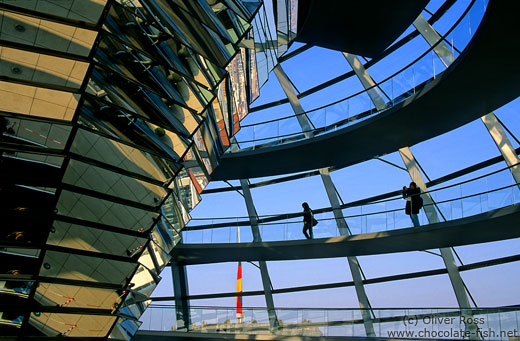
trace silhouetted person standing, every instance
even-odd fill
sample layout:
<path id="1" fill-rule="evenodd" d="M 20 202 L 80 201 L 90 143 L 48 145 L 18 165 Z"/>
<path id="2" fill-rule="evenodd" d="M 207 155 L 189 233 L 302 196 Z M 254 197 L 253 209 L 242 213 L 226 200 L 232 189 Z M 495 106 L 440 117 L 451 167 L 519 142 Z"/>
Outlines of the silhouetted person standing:
<path id="1" fill-rule="evenodd" d="M 313 214 L 307 202 L 303 202 L 302 204 L 303 212 L 304 212 L 303 217 L 303 223 L 304 221 L 303 229 L 302 231 L 306 238 L 309 239 L 313 239 L 313 235 L 312 222 Z M 306 232 L 309 231 L 309 233 Z"/>
<path id="2" fill-rule="evenodd" d="M 403 186 L 403 198 L 406 200 L 405 213 L 410 216 L 412 222 L 414 227 L 420 226 L 418 215 L 423 205 L 423 201 L 420 195 L 421 191 L 417 186 L 415 182 L 411 182 L 408 189 L 406 186 Z"/>

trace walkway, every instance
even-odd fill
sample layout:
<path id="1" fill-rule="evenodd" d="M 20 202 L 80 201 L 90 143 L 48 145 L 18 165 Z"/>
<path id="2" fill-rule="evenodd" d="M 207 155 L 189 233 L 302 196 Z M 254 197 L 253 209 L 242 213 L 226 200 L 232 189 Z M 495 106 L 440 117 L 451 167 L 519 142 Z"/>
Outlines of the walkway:
<path id="1" fill-rule="evenodd" d="M 496 241 L 520 237 L 520 230 L 517 225 L 520 220 L 520 206 L 516 205 L 502 208 L 469 217 L 441 223 L 432 224 L 416 228 L 408 228 L 389 231 L 337 237 L 317 239 L 310 241 L 305 240 L 252 243 L 192 244 L 180 244 L 172 250 L 172 254 L 179 264 L 186 265 L 241 261 L 268 261 L 310 259 L 381 254 L 432 249 Z"/>

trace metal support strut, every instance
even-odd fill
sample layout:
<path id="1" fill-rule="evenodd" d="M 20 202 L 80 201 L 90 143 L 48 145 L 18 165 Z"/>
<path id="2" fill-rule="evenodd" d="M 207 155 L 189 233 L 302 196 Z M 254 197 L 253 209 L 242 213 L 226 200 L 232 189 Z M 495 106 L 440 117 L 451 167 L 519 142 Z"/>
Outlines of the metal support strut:
<path id="1" fill-rule="evenodd" d="M 187 275 L 186 270 L 186 266 L 179 265 L 174 261 L 171 262 L 172 279 L 174 292 L 175 302 L 176 319 L 177 325 L 177 330 L 181 330 L 188 331 L 190 327 L 190 308 L 189 301 L 187 298 L 189 295 Z"/>
<path id="2" fill-rule="evenodd" d="M 461 277 L 452 252 L 450 248 L 441 248 L 440 252 L 445 265 L 461 312 L 461 316 L 464 317 L 464 321 L 473 321 L 473 315 L 465 286 Z M 410 149 L 406 147 L 399 150 L 401 156 L 405 164 L 411 179 L 423 192 L 428 190 L 424 180 L 421 174 L 417 163 Z M 423 198 L 424 210 L 430 224 L 440 222 L 432 197 L 429 193 L 424 193 L 420 195 Z M 473 322 L 465 322 L 466 327 L 470 334 L 470 339 L 477 339 L 477 325 Z"/>

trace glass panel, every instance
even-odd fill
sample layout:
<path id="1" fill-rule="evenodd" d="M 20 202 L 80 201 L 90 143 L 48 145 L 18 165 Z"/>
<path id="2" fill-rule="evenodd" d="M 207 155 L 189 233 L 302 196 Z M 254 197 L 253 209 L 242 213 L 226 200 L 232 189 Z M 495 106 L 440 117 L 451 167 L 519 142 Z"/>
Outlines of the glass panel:
<path id="1" fill-rule="evenodd" d="M 49 155 L 35 154 L 19 152 L 17 152 L 13 154 L 13 155 L 21 159 L 25 159 L 30 160 L 37 161 L 41 162 L 45 164 L 49 164 L 57 167 L 61 167 L 62 164 L 64 159 L 63 157 Z"/>
<path id="2" fill-rule="evenodd" d="M 247 115 L 249 107 L 247 101 L 246 81 L 245 66 L 244 61 L 242 57 L 242 53 L 238 53 L 235 57 L 231 62 L 226 69 L 229 73 L 231 81 L 234 102 L 238 116 L 238 120 L 241 120 Z"/>
<path id="3" fill-rule="evenodd" d="M 6 118 L 8 129 L 6 133 L 9 135 L 17 136 L 25 141 L 30 141 L 39 145 L 55 149 L 63 149 L 67 142 L 71 130 L 71 126 L 62 125 L 16 118 Z"/>
<path id="4" fill-rule="evenodd" d="M 0 97 L 3 99 L 0 102 L 0 110 L 15 113 L 48 118 L 65 120 L 70 121 L 74 115 L 80 95 L 67 92 L 41 88 L 31 86 L 0 81 Z"/>
<path id="5" fill-rule="evenodd" d="M 85 21 L 91 23 L 95 23 L 98 21 L 106 3 L 106 0 L 80 0 L 60 1 L 55 3 L 44 0 L 37 0 L 35 1 L 16 1 L 16 6 L 44 13 L 81 21 Z M 12 4 L 12 0 L 0 0 L 0 3 Z"/>
<path id="6" fill-rule="evenodd" d="M 146 231 L 154 224 L 154 219 L 159 215 L 155 212 L 151 212 L 105 200 L 92 197 L 64 190 L 61 194 L 57 204 L 58 213 L 64 215 L 93 222 L 97 222 L 108 225 L 120 227 L 125 229 L 137 231 Z"/>
<path id="7" fill-rule="evenodd" d="M 0 263 L 0 274 L 6 274 L 18 276 L 32 275 L 37 271 L 38 265 L 37 258 L 31 257 L 24 257 L 8 254 L 2 254 L 2 263 Z M 27 278 L 17 277 L 21 280 L 27 280 Z"/>
<path id="8" fill-rule="evenodd" d="M 118 284 L 124 284 L 128 280 L 128 276 L 134 271 L 136 264 L 128 262 L 123 262 L 94 257 L 83 256 L 52 251 L 47 251 L 44 258 L 42 266 L 40 270 L 40 275 L 46 277 L 51 277 L 96 282 Z"/>
<path id="9" fill-rule="evenodd" d="M 118 233 L 106 231 L 79 225 L 72 224 L 60 221 L 54 221 L 52 229 L 47 241 L 47 244 L 94 252 L 124 256 L 131 256 L 141 248 L 146 242 L 147 238 L 139 238 Z"/>
<path id="10" fill-rule="evenodd" d="M 149 252 L 148 248 L 145 248 L 141 255 L 140 256 L 138 262 L 143 265 L 149 270 L 155 272 L 153 273 L 158 274 L 158 272 L 156 268 L 152 259 L 152 257 Z"/>
<path id="11" fill-rule="evenodd" d="M 0 294 L 4 294 L 8 293 L 10 294 L 14 294 L 20 297 L 28 298 L 31 289 L 34 283 L 33 281 L 20 281 L 4 280 L 0 280 Z"/>
<path id="12" fill-rule="evenodd" d="M 23 321 L 24 316 L 22 311 L 3 311 L 5 312 L 0 312 L 0 325 L 3 325 L 12 326 L 16 328 L 20 328 Z M 17 334 L 19 330 L 15 329 L 11 335 Z"/>
<path id="13" fill-rule="evenodd" d="M 110 335 L 110 338 L 121 340 L 131 340 L 139 328 L 142 322 L 123 318 L 118 318 L 117 323 Z"/>
<path id="14" fill-rule="evenodd" d="M 35 294 L 35 300 L 44 306 L 62 306 L 74 308 L 114 309 L 115 306 L 119 304 L 121 300 L 117 293 L 114 290 L 88 287 L 83 287 L 57 284 L 47 283 L 40 283 Z"/>
<path id="15" fill-rule="evenodd" d="M 154 242 L 153 241 L 151 242 L 152 250 L 153 251 L 159 267 L 159 273 L 163 271 L 164 268 L 168 265 L 171 258 L 171 256 L 161 248 Z"/>
<path id="16" fill-rule="evenodd" d="M 24 257 L 36 258 L 40 255 L 40 250 L 38 249 L 24 248 L 14 248 L 8 247 L 6 248 L 0 248 L 0 255 L 4 256 L 7 255 L 21 256 Z"/>
<path id="17" fill-rule="evenodd" d="M 147 268 L 140 264 L 137 270 L 131 280 L 131 286 L 132 290 L 148 297 L 151 295 L 156 286 L 154 279 Z"/>
<path id="18" fill-rule="evenodd" d="M 96 191 L 98 192 L 119 197 L 119 198 L 131 200 L 137 203 L 141 203 L 153 206 L 158 205 L 163 199 L 167 193 L 163 187 L 155 185 L 110 171 L 105 169 L 74 160 L 70 160 L 62 182 Z"/>
<path id="19" fill-rule="evenodd" d="M 164 252 L 168 253 L 173 248 L 174 244 L 174 238 L 170 231 L 167 230 L 161 220 L 160 223 L 156 224 L 151 233 L 152 235 L 152 240 L 154 244 L 154 248 L 160 248 Z"/>
<path id="20" fill-rule="evenodd" d="M 171 162 L 151 154 L 101 136 L 78 128 L 78 132 L 71 148 L 71 151 L 84 156 L 139 174 L 153 178 L 166 183 L 174 174 L 176 170 L 171 168 Z"/>
<path id="21" fill-rule="evenodd" d="M 437 339 L 442 338 L 459 339 L 468 338 L 469 332 L 464 322 L 477 324 L 480 334 L 496 339 L 500 335 L 502 339 L 518 335 L 517 308 L 486 308 L 474 309 L 470 316 L 461 314 L 460 310 L 452 309 L 419 308 L 417 309 L 372 309 L 375 336 L 384 338 L 407 335 L 417 339 Z M 291 309 L 275 309 L 280 327 L 278 331 L 281 335 L 302 336 L 311 336 L 366 337 L 361 309 L 317 309 L 313 308 Z M 236 309 L 224 307 L 191 307 L 189 312 L 192 323 L 186 332 L 203 333 L 241 333 L 257 335 L 273 333 L 269 323 L 268 313 L 265 308 L 244 308 L 241 321 L 237 319 Z M 151 306 L 142 317 L 142 330 L 159 331 L 172 331 L 175 336 L 175 306 L 163 306 Z M 180 330 L 185 333 L 186 329 Z"/>
<path id="22" fill-rule="evenodd" d="M 42 54 L 6 47 L 0 47 L 0 76 L 11 77 L 17 79 L 45 83 L 53 85 L 64 86 L 79 89 L 82 83 L 89 65 L 88 63 Z"/>
<path id="23" fill-rule="evenodd" d="M 197 182 L 191 172 L 186 171 L 184 168 L 178 175 L 175 180 L 176 184 L 177 194 L 181 202 L 189 213 L 201 200 L 199 193 L 203 191 L 199 184 L 197 189 L 194 183 Z"/>
<path id="24" fill-rule="evenodd" d="M 168 229 L 172 229 L 177 232 L 179 232 L 183 229 L 185 225 L 191 218 L 188 212 L 184 206 L 182 202 L 180 202 L 176 194 L 180 192 L 176 191 L 171 194 L 166 200 L 162 206 L 160 211 L 163 216 L 167 221 L 165 224 L 170 223 L 171 227 L 166 226 Z M 172 187 L 178 188 L 174 182 Z"/>
<path id="25" fill-rule="evenodd" d="M 88 56 L 97 35 L 97 31 L 79 28 L 15 13 L 0 11 L 0 21 L 2 24 L 0 31 L 0 39 L 27 45 L 53 49 L 54 50 L 84 56 Z M 14 1 L 8 1 L 11 5 Z M 18 0 L 17 4 L 23 3 Z"/>
<path id="26" fill-rule="evenodd" d="M 73 314 L 64 314 L 39 312 L 35 312 L 30 315 L 29 323 L 35 328 L 39 330 L 45 335 L 50 336 L 63 335 L 71 337 L 105 337 L 116 320 L 116 317 L 108 316 L 100 316 Z"/>

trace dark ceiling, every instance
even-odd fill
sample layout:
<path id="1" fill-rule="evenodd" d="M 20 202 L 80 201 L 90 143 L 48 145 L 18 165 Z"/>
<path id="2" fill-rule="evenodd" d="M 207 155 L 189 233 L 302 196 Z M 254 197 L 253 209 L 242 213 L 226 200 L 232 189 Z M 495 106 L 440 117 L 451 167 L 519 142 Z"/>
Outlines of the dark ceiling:
<path id="1" fill-rule="evenodd" d="M 383 51 L 409 27 L 425 7 L 429 0 L 395 0 L 391 1 L 371 0 L 327 0 L 298 0 L 298 30 L 297 41 L 335 50 L 372 58 L 376 56 Z"/>

